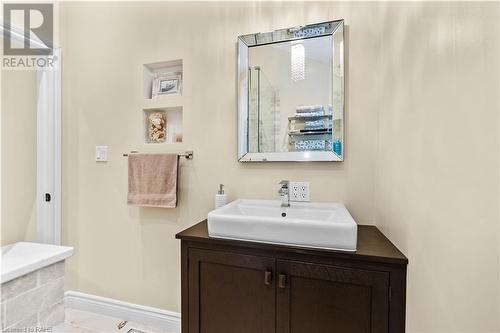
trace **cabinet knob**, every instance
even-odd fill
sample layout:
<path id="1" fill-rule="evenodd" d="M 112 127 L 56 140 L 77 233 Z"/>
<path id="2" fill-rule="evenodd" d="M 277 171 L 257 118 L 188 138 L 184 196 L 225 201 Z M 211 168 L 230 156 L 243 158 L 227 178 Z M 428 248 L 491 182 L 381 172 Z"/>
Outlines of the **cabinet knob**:
<path id="1" fill-rule="evenodd" d="M 272 272 L 270 271 L 265 271 L 264 274 L 264 279 L 265 285 L 270 285 L 272 281 Z"/>
<path id="2" fill-rule="evenodd" d="M 279 280 L 278 284 L 279 288 L 283 288 L 282 289 L 286 288 L 287 281 L 287 277 L 286 274 L 279 274 Z"/>

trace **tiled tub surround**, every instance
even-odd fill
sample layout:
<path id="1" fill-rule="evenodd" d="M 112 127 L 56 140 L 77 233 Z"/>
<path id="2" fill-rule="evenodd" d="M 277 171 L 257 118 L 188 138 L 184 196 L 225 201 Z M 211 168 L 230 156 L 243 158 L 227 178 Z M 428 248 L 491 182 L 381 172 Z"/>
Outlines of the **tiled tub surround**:
<path id="1" fill-rule="evenodd" d="M 1 285 L 1 313 L 2 329 L 8 329 L 34 327 L 49 328 L 64 322 L 64 261 L 62 261 L 17 278 Z"/>
<path id="2" fill-rule="evenodd" d="M 49 328 L 64 322 L 64 282 L 65 260 L 73 254 L 73 248 L 61 246 L 21 242 L 2 247 L 1 282 L 0 325 L 2 330 L 36 327 Z"/>

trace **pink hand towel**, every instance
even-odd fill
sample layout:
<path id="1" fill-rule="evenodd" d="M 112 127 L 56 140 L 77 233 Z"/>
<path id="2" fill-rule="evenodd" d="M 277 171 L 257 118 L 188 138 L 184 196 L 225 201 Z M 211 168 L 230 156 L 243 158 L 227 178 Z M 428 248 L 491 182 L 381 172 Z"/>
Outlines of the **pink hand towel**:
<path id="1" fill-rule="evenodd" d="M 130 154 L 128 157 L 128 204 L 133 205 L 148 207 L 175 208 L 177 203 L 177 187 L 178 165 L 178 154 Z"/>

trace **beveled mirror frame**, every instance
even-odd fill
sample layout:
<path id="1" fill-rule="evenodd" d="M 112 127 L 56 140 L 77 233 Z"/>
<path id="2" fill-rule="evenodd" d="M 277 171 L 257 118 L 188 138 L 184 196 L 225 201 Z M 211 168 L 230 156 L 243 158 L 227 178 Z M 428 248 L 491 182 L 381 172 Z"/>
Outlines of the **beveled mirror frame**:
<path id="1" fill-rule="evenodd" d="M 345 88 L 345 64 L 344 59 L 345 47 L 341 48 L 340 56 L 339 60 L 342 68 L 341 93 L 340 92 L 342 114 L 341 127 L 342 153 L 339 155 L 332 151 L 311 151 L 289 152 L 269 152 L 261 153 L 249 152 L 248 145 L 249 123 L 248 119 L 249 115 L 249 79 L 248 75 L 249 61 L 249 48 L 251 47 L 296 40 L 300 40 L 330 35 L 341 34 L 342 38 L 342 44 L 344 44 L 344 19 L 325 22 L 277 30 L 265 33 L 259 33 L 244 35 L 238 37 L 237 46 L 238 51 L 237 74 L 238 146 L 238 160 L 241 162 L 283 162 L 287 161 L 296 162 L 319 161 L 328 162 L 343 161 L 345 145 L 344 130 L 345 106 L 344 100 Z M 332 92 L 332 105 L 333 101 L 335 88 L 333 79 L 331 80 Z M 333 65 L 331 71 L 335 70 Z"/>

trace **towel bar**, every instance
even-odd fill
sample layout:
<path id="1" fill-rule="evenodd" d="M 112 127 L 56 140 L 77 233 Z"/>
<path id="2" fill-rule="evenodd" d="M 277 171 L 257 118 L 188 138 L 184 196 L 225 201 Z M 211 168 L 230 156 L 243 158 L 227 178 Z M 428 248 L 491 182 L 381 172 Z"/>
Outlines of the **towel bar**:
<path id="1" fill-rule="evenodd" d="M 184 153 L 179 153 L 178 156 L 181 157 L 185 157 L 187 159 L 193 159 L 194 152 L 191 150 L 189 150 Z M 136 154 L 140 152 L 136 151 L 132 151 L 129 153 L 124 153 L 123 156 L 126 157 L 130 155 L 131 154 Z"/>

